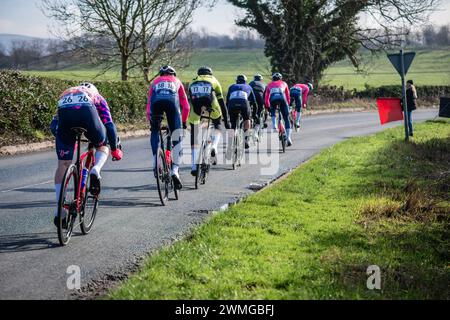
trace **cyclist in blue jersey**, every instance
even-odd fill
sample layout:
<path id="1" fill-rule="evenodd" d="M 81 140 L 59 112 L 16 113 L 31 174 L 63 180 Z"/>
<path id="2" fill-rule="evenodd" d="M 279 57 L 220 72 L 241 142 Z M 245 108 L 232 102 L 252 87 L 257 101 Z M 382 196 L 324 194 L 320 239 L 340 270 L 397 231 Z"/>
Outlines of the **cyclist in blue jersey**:
<path id="1" fill-rule="evenodd" d="M 250 119 L 251 115 L 251 109 L 250 105 L 256 105 L 256 99 L 253 90 L 249 84 L 247 84 L 247 77 L 244 75 L 237 75 L 236 83 L 229 87 L 226 101 L 227 99 L 228 112 L 230 116 L 231 125 L 233 130 L 236 129 L 239 112 L 241 114 L 244 122 L 243 127 L 245 139 L 245 149 L 249 149 L 248 138 L 248 130 L 250 129 L 251 123 Z"/>

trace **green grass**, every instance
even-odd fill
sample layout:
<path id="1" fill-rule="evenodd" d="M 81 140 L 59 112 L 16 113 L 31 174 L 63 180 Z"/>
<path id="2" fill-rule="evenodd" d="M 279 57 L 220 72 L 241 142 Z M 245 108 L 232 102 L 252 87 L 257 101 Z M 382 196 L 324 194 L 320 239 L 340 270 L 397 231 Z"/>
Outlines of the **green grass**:
<path id="1" fill-rule="evenodd" d="M 225 212 L 216 214 L 198 228 L 186 239 L 164 248 L 148 258 L 139 272 L 109 294 L 107 298 L 116 299 L 410 299 L 449 299 L 449 209 L 450 121 L 431 121 L 417 126 L 414 139 L 408 145 L 402 141 L 403 128 L 391 129 L 373 136 L 354 138 L 327 149 L 274 186 L 252 196 Z M 381 268 L 382 290 L 368 290 L 366 270 L 369 265 L 377 265 Z"/>
<path id="2" fill-rule="evenodd" d="M 269 76 L 270 67 L 267 59 L 261 50 L 206 50 L 195 53 L 191 60 L 191 67 L 180 73 L 182 81 L 190 81 L 193 77 L 197 68 L 202 65 L 210 65 L 214 70 L 216 75 L 226 89 L 234 80 L 237 74 L 243 73 L 249 76 L 258 73 Z M 322 84 L 327 84 L 339 86 L 343 86 L 348 89 L 363 89 L 365 85 L 377 87 L 383 85 L 399 84 L 399 77 L 384 54 L 373 57 L 365 53 L 362 58 L 364 73 L 358 73 L 347 60 L 335 64 L 326 71 Z M 417 55 L 409 71 L 408 78 L 414 79 L 418 86 L 423 85 L 450 85 L 450 51 L 443 49 L 435 50 L 417 50 Z M 88 80 L 97 76 L 98 70 L 87 67 L 72 67 L 68 69 L 57 71 L 30 71 L 26 73 L 65 79 Z M 98 76 L 97 80 L 119 80 L 120 76 L 118 71 L 108 71 L 104 75 Z"/>

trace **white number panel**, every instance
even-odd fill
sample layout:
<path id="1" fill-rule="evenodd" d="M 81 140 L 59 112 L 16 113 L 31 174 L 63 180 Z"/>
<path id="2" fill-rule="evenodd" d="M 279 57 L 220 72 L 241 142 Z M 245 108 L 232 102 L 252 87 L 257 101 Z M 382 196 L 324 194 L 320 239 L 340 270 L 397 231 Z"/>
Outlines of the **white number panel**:
<path id="1" fill-rule="evenodd" d="M 191 86 L 190 90 L 192 95 L 211 95 L 212 91 L 212 86 L 207 84 L 195 84 Z"/>
<path id="2" fill-rule="evenodd" d="M 239 91 L 235 91 L 230 94 L 230 99 L 243 99 L 247 100 L 248 98 L 248 96 L 246 92 L 238 90 Z"/>
<path id="3" fill-rule="evenodd" d="M 161 91 L 167 91 L 165 92 L 169 94 L 172 93 L 176 93 L 176 87 L 175 83 L 167 81 L 162 81 L 164 82 L 159 82 L 159 83 L 155 85 L 155 89 L 158 93 Z"/>
<path id="4" fill-rule="evenodd" d="M 76 106 L 87 105 L 93 105 L 93 102 L 91 97 L 85 92 L 78 90 L 70 90 L 68 91 L 67 91 L 63 94 L 58 102 L 58 107 L 61 108 Z"/>

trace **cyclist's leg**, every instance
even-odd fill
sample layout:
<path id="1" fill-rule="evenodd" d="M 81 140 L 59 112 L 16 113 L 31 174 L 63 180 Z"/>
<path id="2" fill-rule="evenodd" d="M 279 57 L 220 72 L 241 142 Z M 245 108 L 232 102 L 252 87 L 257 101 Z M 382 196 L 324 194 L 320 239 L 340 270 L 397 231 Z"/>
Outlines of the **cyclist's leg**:
<path id="1" fill-rule="evenodd" d="M 179 167 L 182 154 L 182 142 L 183 136 L 181 118 L 180 109 L 174 101 L 167 103 L 166 114 L 170 132 L 171 132 L 171 140 L 173 145 L 172 154 L 172 158 L 173 162 L 171 176 L 176 175 L 178 178 Z M 170 146 L 167 148 L 170 149 Z"/>
<path id="2" fill-rule="evenodd" d="M 108 159 L 110 151 L 107 145 L 107 140 L 106 129 L 102 123 L 98 115 L 96 110 L 93 108 L 84 108 L 79 111 L 83 110 L 83 126 L 87 131 L 85 134 L 86 138 L 93 144 L 96 149 L 95 158 L 95 166 L 91 169 L 90 176 L 90 184 L 89 191 L 94 195 L 98 195 L 100 191 L 101 170 Z"/>
<path id="3" fill-rule="evenodd" d="M 297 125 L 299 125 L 301 120 L 302 104 L 302 98 L 301 94 L 300 94 L 295 97 L 296 110 L 297 112 L 295 121 L 297 122 Z"/>
<path id="4" fill-rule="evenodd" d="M 271 101 L 270 110 L 271 117 L 272 123 L 272 128 L 274 131 L 278 131 L 277 121 L 276 112 L 277 106 L 277 102 L 273 101 Z"/>
<path id="5" fill-rule="evenodd" d="M 191 174 L 196 175 L 197 165 L 199 163 L 198 154 L 200 142 L 200 132 L 199 128 L 201 111 L 201 105 L 195 104 L 195 102 L 189 116 L 189 121 L 191 128 L 191 150 L 192 152 L 191 157 L 191 161 L 192 167 Z"/>
<path id="6" fill-rule="evenodd" d="M 156 102 L 151 105 L 151 117 L 150 121 L 151 129 L 150 127 L 151 135 L 150 140 L 151 144 L 152 156 L 152 168 L 155 169 L 157 165 L 157 154 L 159 146 L 160 140 L 159 132 L 160 132 L 162 122 L 164 114 L 163 105 Z"/>
<path id="7" fill-rule="evenodd" d="M 228 107 L 228 111 L 230 119 L 231 124 L 231 128 L 234 130 L 235 130 L 237 126 L 238 112 L 236 112 L 236 108 L 235 108 L 233 100 L 229 103 Z"/>
<path id="8" fill-rule="evenodd" d="M 57 168 L 55 172 L 54 182 L 55 188 L 56 207 L 54 213 L 56 218 L 60 193 L 63 179 L 66 171 L 71 164 L 73 159 L 76 141 L 76 137 L 74 133 L 70 131 L 70 128 L 66 126 L 62 113 L 60 112 L 58 129 L 56 137 L 56 151 L 58 159 L 58 164 Z"/>
<path id="9" fill-rule="evenodd" d="M 56 205 L 54 211 L 54 223 L 56 227 L 58 227 L 59 221 L 58 216 L 58 206 L 60 193 L 65 172 L 72 163 L 75 149 L 76 140 L 76 136 L 70 129 L 74 126 L 72 121 L 74 110 L 65 109 L 59 111 L 59 122 L 56 137 L 56 151 L 58 159 L 58 165 L 56 170 L 54 179 L 55 189 L 55 195 Z M 63 216 L 67 212 L 62 212 Z"/>
<path id="10" fill-rule="evenodd" d="M 244 101 L 246 102 L 242 104 L 241 111 L 241 113 L 243 121 L 243 126 L 245 145 L 245 149 L 249 149 L 248 138 L 249 131 L 251 126 L 251 120 L 250 122 L 251 116 L 251 109 L 248 101 Z"/>
<path id="11" fill-rule="evenodd" d="M 216 98 L 211 102 L 212 111 L 210 115 L 215 129 L 214 132 L 212 139 L 212 156 L 215 157 L 215 153 L 217 152 L 219 143 L 222 137 L 222 127 L 221 122 L 222 114 L 220 106 Z"/>
<path id="12" fill-rule="evenodd" d="M 280 106 L 280 111 L 283 117 L 285 127 L 287 136 L 288 142 L 292 143 L 291 137 L 292 131 L 291 125 L 289 119 L 289 107 L 286 101 L 281 101 Z"/>

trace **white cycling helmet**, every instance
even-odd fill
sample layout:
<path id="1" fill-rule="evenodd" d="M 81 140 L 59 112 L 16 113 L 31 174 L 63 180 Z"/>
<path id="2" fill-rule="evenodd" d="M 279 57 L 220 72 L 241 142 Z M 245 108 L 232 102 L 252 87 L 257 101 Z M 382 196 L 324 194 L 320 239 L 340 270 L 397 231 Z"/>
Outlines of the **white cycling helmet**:
<path id="1" fill-rule="evenodd" d="M 93 83 L 86 82 L 84 82 L 79 85 L 80 87 L 84 87 L 88 89 L 91 93 L 95 95 L 99 95 L 99 92 L 95 85 L 91 84 Z"/>
<path id="2" fill-rule="evenodd" d="M 307 86 L 308 86 L 310 91 L 313 91 L 314 89 L 314 88 L 313 84 L 309 82 L 308 84 L 307 82 Z"/>

